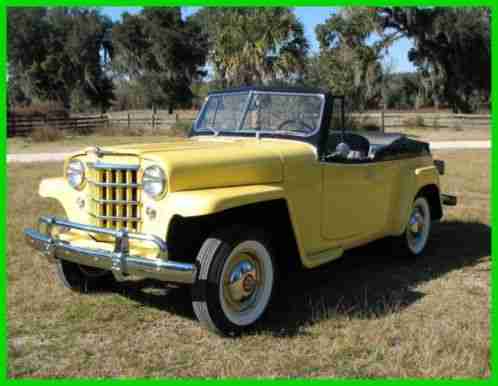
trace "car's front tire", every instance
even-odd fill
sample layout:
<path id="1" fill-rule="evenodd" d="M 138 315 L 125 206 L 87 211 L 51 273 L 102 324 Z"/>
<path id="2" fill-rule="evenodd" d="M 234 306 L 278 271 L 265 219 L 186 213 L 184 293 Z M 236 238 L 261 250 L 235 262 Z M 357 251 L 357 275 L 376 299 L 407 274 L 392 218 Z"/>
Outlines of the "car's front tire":
<path id="1" fill-rule="evenodd" d="M 75 263 L 59 259 L 56 262 L 56 267 L 58 278 L 65 287 L 74 291 L 82 293 L 87 293 L 110 288 L 115 283 L 115 279 L 113 275 L 110 271 L 85 266 Z"/>
<path id="2" fill-rule="evenodd" d="M 262 232 L 245 228 L 224 229 L 205 240 L 199 252 L 197 259 L 199 270 L 198 278 L 192 289 L 193 303 L 193 309 L 200 322 L 212 331 L 222 335 L 237 335 L 260 320 L 269 305 L 276 282 L 275 264 L 271 246 L 269 241 Z"/>
<path id="3" fill-rule="evenodd" d="M 417 196 L 413 203 L 406 227 L 405 231 L 402 235 L 398 237 L 398 243 L 403 254 L 410 256 L 418 256 L 423 254 L 426 248 L 430 236 L 431 222 L 432 221 L 430 207 L 429 203 L 426 197 L 422 196 Z"/>

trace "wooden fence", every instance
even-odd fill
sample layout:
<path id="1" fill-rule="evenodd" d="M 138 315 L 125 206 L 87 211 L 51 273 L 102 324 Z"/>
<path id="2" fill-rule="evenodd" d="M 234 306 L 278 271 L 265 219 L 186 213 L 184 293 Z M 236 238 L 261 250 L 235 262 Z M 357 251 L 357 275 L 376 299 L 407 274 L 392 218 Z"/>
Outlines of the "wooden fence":
<path id="1" fill-rule="evenodd" d="M 373 111 L 375 112 L 355 113 L 351 114 L 352 118 L 361 124 L 374 124 L 381 128 L 423 127 L 432 128 L 469 129 L 475 128 L 486 129 L 491 129 L 491 115 L 487 114 L 463 114 L 431 113 L 401 112 L 398 113 L 383 112 Z"/>
<path id="2" fill-rule="evenodd" d="M 9 136 L 22 135 L 26 136 L 38 128 L 52 128 L 71 131 L 78 133 L 87 133 L 109 128 L 119 130 L 134 129 L 146 134 L 161 133 L 167 133 L 178 121 L 194 122 L 197 111 L 183 111 L 172 114 L 162 111 L 154 113 L 146 110 L 137 110 L 135 111 L 113 112 L 101 115 L 81 114 L 68 117 L 62 116 L 17 116 L 11 113 L 8 118 L 7 130 Z M 408 127 L 417 127 L 463 129 L 471 129 L 475 128 L 490 129 L 491 125 L 491 116 L 480 114 L 451 114 L 399 112 L 395 113 L 373 111 L 375 112 L 355 113 L 351 114 L 352 118 L 361 126 L 374 125 L 384 129 Z"/>
<path id="3" fill-rule="evenodd" d="M 14 114 L 9 115 L 7 125 L 7 130 L 8 136 L 26 136 L 31 134 L 35 129 L 48 127 L 61 130 L 65 130 L 83 134 L 108 128 L 117 129 L 132 129 L 147 133 L 167 132 L 175 124 L 180 120 L 184 121 L 191 122 L 195 119 L 195 113 L 184 113 L 166 114 L 162 113 L 156 114 L 148 113 L 144 111 L 130 111 L 96 115 L 94 114 L 81 114 L 68 117 L 60 116 L 47 116 L 43 115 L 29 116 L 17 116 Z"/>

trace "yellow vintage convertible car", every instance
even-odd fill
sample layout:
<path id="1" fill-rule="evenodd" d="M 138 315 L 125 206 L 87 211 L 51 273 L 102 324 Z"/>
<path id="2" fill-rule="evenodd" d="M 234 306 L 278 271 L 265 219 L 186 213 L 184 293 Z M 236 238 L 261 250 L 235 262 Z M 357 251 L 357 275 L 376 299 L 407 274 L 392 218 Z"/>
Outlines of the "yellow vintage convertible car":
<path id="1" fill-rule="evenodd" d="M 39 190 L 40 196 L 59 200 L 68 218 L 40 217 L 37 229 L 25 229 L 26 241 L 55 264 L 62 283 L 70 289 L 83 292 L 93 290 L 114 280 L 124 280 L 130 276 L 154 279 L 170 284 L 191 286 L 193 311 L 205 326 L 221 334 L 237 334 L 260 319 L 267 309 L 281 269 L 296 263 L 306 268 L 317 267 L 340 257 L 344 251 L 390 235 L 400 254 L 420 255 L 427 245 L 432 221 L 442 218 L 442 204 L 455 205 L 457 197 L 441 194 L 438 177 L 444 171 L 444 162 L 433 160 L 428 144 L 396 134 L 362 134 L 344 130 L 343 99 L 318 90 L 251 88 L 210 93 L 192 128 L 189 138 L 163 143 L 88 148 L 66 159 L 63 177 L 43 180 Z"/>

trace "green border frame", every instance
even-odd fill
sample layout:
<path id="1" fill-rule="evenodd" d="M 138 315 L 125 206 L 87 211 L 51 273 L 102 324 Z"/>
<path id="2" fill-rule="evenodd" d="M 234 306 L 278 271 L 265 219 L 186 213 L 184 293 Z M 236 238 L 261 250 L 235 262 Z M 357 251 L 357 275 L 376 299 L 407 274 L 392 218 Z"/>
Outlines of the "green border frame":
<path id="1" fill-rule="evenodd" d="M 348 6 L 352 5 L 375 6 L 391 5 L 410 6 L 486 6 L 492 9 L 492 92 L 491 101 L 498 100 L 498 18 L 498 2 L 488 0 L 445 0 L 441 1 L 413 0 L 386 0 L 382 1 L 362 0 L 337 1 L 327 0 L 183 0 L 126 0 L 122 1 L 112 0 L 49 0 L 43 1 L 31 0 L 6 0 L 0 6 L 0 71 L 3 75 L 0 79 L 0 121 L 2 133 L 0 137 L 0 346 L 0 382 L 8 384 L 22 384 L 27 385 L 47 383 L 53 380 L 16 380 L 7 378 L 7 356 L 8 352 L 7 331 L 7 225 L 6 218 L 8 181 L 7 176 L 6 147 L 6 63 L 7 59 L 6 36 L 6 15 L 8 7 L 25 6 L 106 6 L 124 7 L 129 6 L 294 6 Z M 491 361 L 491 377 L 487 379 L 435 379 L 431 380 L 421 379 L 404 379 L 352 380 L 342 379 L 324 380 L 304 379 L 271 381 L 265 380 L 257 382 L 273 382 L 299 384 L 332 382 L 336 384 L 373 384 L 377 385 L 400 384 L 420 385 L 429 383 L 434 385 L 473 384 L 494 383 L 497 379 L 494 370 L 498 364 L 498 356 L 495 352 L 497 339 L 495 333 L 498 322 L 496 310 L 498 295 L 498 287 L 492 284 L 490 313 L 491 321 L 491 345 L 490 349 Z M 491 186 L 491 213 L 492 235 L 491 246 L 492 254 L 498 243 L 498 232 L 495 228 L 494 214 L 498 209 L 498 200 L 492 198 L 498 191 L 498 168 L 494 167 L 498 161 L 498 149 L 494 146 L 498 133 L 498 119 L 494 102 L 490 108 L 492 113 Z M 217 383 L 228 382 L 235 382 L 239 384 L 250 384 L 251 380 L 197 380 L 193 379 L 183 380 L 168 380 L 168 383 L 180 385 L 193 385 L 203 382 Z M 164 380 L 109 380 L 97 380 L 98 383 L 109 385 L 114 383 L 138 385 L 147 382 L 164 382 Z M 77 384 L 85 385 L 97 381 L 88 379 L 68 380 L 57 380 L 58 385 Z M 491 282 L 498 283 L 498 270 L 493 266 Z"/>

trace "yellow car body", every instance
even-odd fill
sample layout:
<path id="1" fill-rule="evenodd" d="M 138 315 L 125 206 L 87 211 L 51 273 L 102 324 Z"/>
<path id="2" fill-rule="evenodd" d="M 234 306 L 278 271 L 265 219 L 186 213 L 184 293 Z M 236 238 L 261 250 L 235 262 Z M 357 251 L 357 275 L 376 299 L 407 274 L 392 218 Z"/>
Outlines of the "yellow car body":
<path id="1" fill-rule="evenodd" d="M 41 217 L 38 229 L 25 229 L 27 242 L 57 264 L 59 276 L 66 287 L 82 290 L 105 280 L 124 280 L 130 275 L 159 280 L 167 283 L 192 285 L 192 306 L 200 321 L 214 331 L 231 334 L 255 323 L 266 309 L 274 287 L 276 265 L 282 270 L 288 265 L 314 268 L 338 258 L 347 250 L 387 236 L 396 236 L 415 256 L 422 252 L 428 240 L 431 221 L 442 218 L 442 203 L 455 204 L 457 198 L 440 194 L 439 179 L 445 164 L 433 160 L 427 144 L 398 135 L 348 133 L 331 129 L 335 98 L 322 92 L 250 89 L 210 94 L 188 137 L 158 144 L 123 145 L 103 148 L 93 147 L 77 152 L 65 161 L 63 177 L 42 180 L 39 190 L 40 196 L 58 200 L 64 208 L 67 218 Z"/>
<path id="2" fill-rule="evenodd" d="M 210 215 L 234 208 L 275 200 L 283 200 L 287 207 L 302 264 L 306 267 L 314 267 L 341 256 L 343 251 L 386 236 L 401 234 L 407 221 L 413 200 L 419 191 L 427 186 L 439 187 L 439 175 L 431 157 L 427 156 L 359 165 L 327 163 L 319 160 L 313 147 L 308 144 L 288 139 L 268 139 L 217 137 L 194 137 L 162 144 L 147 144 L 135 146 L 119 146 L 101 149 L 115 154 L 104 159 L 109 163 L 162 164 L 168 175 L 167 194 L 159 201 L 143 196 L 142 208 L 152 208 L 158 212 L 154 220 L 144 216 L 141 231 L 165 239 L 173 216 L 189 217 Z M 90 207 L 91 185 L 86 183 L 82 190 L 71 189 L 64 177 L 42 180 L 39 192 L 40 196 L 58 200 L 64 208 L 69 220 L 80 223 L 93 224 Z M 86 163 L 94 161 L 91 155 L 80 152 L 67 160 L 79 159 Z M 88 245 L 96 242 L 81 234 L 80 245 Z M 71 235 L 71 242 L 78 242 L 78 238 Z M 77 206 L 82 199 L 86 207 Z M 133 153 L 137 156 L 125 155 Z"/>

